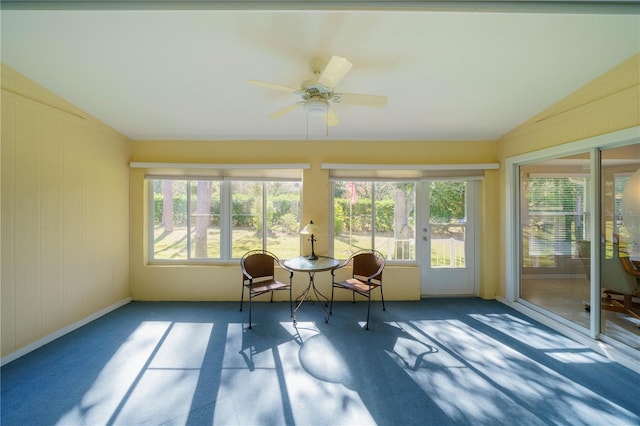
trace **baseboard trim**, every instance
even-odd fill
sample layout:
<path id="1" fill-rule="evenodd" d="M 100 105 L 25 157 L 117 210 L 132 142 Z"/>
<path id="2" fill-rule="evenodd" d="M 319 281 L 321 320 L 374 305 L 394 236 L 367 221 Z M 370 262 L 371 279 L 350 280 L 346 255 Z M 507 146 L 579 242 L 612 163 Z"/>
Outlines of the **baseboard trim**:
<path id="1" fill-rule="evenodd" d="M 0 358 L 0 367 L 19 358 L 65 335 L 127 304 L 131 302 L 133 298 L 129 297 L 117 302 L 80 320 L 57 330 L 35 341 L 4 357 Z"/>
<path id="2" fill-rule="evenodd" d="M 562 324 L 547 316 L 520 303 L 507 301 L 504 297 L 496 297 L 496 300 L 518 311 L 560 333 L 590 348 L 609 359 L 620 364 L 633 371 L 640 374 L 640 360 L 632 349 L 628 349 L 613 342 L 599 340 L 595 340 L 584 334 L 577 331 L 566 325 Z"/>

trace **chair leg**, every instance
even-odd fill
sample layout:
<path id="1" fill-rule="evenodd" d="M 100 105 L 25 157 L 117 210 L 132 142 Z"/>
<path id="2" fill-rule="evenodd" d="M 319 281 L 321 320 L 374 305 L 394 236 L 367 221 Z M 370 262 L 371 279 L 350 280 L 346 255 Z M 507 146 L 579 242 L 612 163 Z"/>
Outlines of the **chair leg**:
<path id="1" fill-rule="evenodd" d="M 638 314 L 634 308 L 633 303 L 633 296 L 631 295 L 624 295 L 624 308 L 627 314 L 638 319 L 640 319 L 640 315 Z"/>
<path id="2" fill-rule="evenodd" d="M 381 296 L 383 311 L 386 311 L 384 299 L 382 287 L 382 283 L 379 287 L 380 288 Z"/>
<path id="3" fill-rule="evenodd" d="M 369 320 L 370 316 L 371 300 L 371 294 L 369 291 L 368 296 L 368 305 L 367 318 L 365 330 L 369 330 Z"/>
<path id="4" fill-rule="evenodd" d="M 243 309 L 243 301 L 244 291 L 245 287 L 244 284 L 243 284 L 241 296 L 240 307 L 240 311 L 244 310 Z"/>
<path id="5" fill-rule="evenodd" d="M 252 298 L 250 293 L 249 296 L 249 324 L 248 328 L 251 329 L 252 327 Z"/>

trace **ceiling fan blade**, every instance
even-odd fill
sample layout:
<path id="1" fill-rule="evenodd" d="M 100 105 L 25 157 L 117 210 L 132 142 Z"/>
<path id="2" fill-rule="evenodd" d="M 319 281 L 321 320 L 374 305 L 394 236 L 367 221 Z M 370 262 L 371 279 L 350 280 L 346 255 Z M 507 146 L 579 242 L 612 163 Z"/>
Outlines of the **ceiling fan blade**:
<path id="1" fill-rule="evenodd" d="M 288 113 L 293 111 L 299 107 L 300 107 L 302 102 L 298 102 L 288 106 L 269 115 L 268 117 L 272 119 L 276 119 Z"/>
<path id="2" fill-rule="evenodd" d="M 356 105 L 376 107 L 384 107 L 387 103 L 387 97 L 378 95 L 369 95 L 357 94 L 343 93 L 337 95 L 341 98 L 333 100 L 337 103 L 349 104 Z"/>
<path id="3" fill-rule="evenodd" d="M 317 82 L 329 88 L 335 87 L 338 83 L 347 73 L 352 68 L 352 64 L 347 59 L 337 56 L 333 56 L 320 75 Z"/>
<path id="4" fill-rule="evenodd" d="M 340 121 L 337 115 L 333 109 L 329 108 L 326 115 L 323 115 L 323 118 L 329 127 L 332 127 L 337 125 L 341 122 Z"/>
<path id="5" fill-rule="evenodd" d="M 255 80 L 247 80 L 247 83 L 257 86 L 263 87 L 267 88 L 286 92 L 296 94 L 301 92 L 297 89 L 292 88 L 267 82 Z"/>

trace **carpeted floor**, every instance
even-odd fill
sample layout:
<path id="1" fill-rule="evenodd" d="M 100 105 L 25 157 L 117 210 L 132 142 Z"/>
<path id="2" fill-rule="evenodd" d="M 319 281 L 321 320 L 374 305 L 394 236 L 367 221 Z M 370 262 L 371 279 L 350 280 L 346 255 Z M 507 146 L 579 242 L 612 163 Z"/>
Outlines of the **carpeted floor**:
<path id="1" fill-rule="evenodd" d="M 429 299 L 418 302 L 391 302 L 384 313 L 379 303 L 373 304 L 370 331 L 363 330 L 367 304 L 338 303 L 328 324 L 320 303 L 305 303 L 298 314 L 296 327 L 290 322 L 288 303 L 254 303 L 254 329 L 245 329 L 248 312 L 238 312 L 238 303 L 131 303 L 1 368 L 1 425 L 136 425 L 140 424 L 301 425 L 377 424 L 382 425 L 548 425 L 640 425 L 640 376 L 497 302 L 474 299 Z"/>

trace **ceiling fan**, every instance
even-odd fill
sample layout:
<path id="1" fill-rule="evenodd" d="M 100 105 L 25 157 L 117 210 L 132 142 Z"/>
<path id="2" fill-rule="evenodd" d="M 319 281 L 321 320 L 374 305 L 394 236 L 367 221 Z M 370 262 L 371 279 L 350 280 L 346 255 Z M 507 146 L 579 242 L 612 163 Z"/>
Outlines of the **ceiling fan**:
<path id="1" fill-rule="evenodd" d="M 323 61 L 317 59 L 311 60 L 311 69 L 314 75 L 312 78 L 301 83 L 300 89 L 296 89 L 271 83 L 255 80 L 247 80 L 247 83 L 254 85 L 287 92 L 300 96 L 301 100 L 269 115 L 269 118 L 276 119 L 301 107 L 310 115 L 323 117 L 328 126 L 335 126 L 340 122 L 331 105 L 339 103 L 375 107 L 384 107 L 387 103 L 387 96 L 344 93 L 335 92 L 334 88 L 348 72 L 352 68 L 352 64 L 345 58 L 333 56 L 322 70 Z"/>

